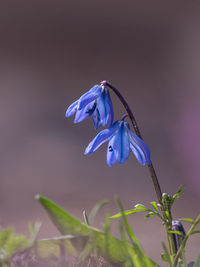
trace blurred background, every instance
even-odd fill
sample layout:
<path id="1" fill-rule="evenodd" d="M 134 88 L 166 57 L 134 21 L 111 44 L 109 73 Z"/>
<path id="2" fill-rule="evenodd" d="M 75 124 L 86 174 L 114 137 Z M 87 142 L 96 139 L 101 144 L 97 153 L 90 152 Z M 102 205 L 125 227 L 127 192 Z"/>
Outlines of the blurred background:
<path id="1" fill-rule="evenodd" d="M 114 196 L 119 195 L 126 209 L 130 209 L 138 202 L 147 205 L 157 198 L 147 168 L 139 165 L 132 154 L 124 165 L 115 164 L 112 168 L 106 165 L 106 145 L 91 155 L 83 156 L 84 149 L 96 134 L 89 118 L 80 124 L 74 125 L 73 118 L 65 119 L 65 112 L 67 107 L 95 84 L 105 79 L 117 87 L 128 101 L 136 117 L 145 141 L 151 149 L 152 158 L 163 192 L 173 194 L 181 184 L 185 184 L 185 192 L 182 199 L 178 200 L 173 211 L 177 218 L 186 217 L 194 218 L 199 214 L 200 188 L 199 168 L 200 164 L 200 126 L 199 122 L 200 110 L 199 100 L 200 94 L 200 31 L 200 3 L 196 1 L 98 1 L 53 1 L 49 0 L 31 1 L 7 1 L 0 3 L 0 119 L 1 125 L 0 152 L 0 226 L 15 226 L 18 233 L 27 233 L 28 222 L 38 220 L 43 222 L 41 237 L 50 237 L 59 234 L 35 199 L 37 193 L 43 194 L 58 203 L 74 215 L 81 219 L 84 208 L 88 213 L 96 203 L 103 199 L 111 200 L 108 206 L 101 212 L 95 225 L 101 227 L 106 209 L 113 215 L 118 210 L 114 201 Z M 138 214 L 129 217 L 133 229 L 148 255 L 160 262 L 161 241 L 165 240 L 165 234 L 157 218 L 152 218 L 145 222 L 143 214 Z M 188 260 L 198 256 L 200 244 L 200 238 L 193 236 L 188 244 Z M 115 119 L 119 119 L 125 112 L 118 99 L 111 93 L 115 110 Z M 114 233 L 118 223 L 114 222 Z"/>

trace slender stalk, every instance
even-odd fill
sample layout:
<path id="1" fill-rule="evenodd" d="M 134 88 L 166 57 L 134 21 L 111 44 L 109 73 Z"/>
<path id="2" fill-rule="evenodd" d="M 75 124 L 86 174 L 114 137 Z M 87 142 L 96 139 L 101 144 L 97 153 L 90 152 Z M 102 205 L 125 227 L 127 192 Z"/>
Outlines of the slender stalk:
<path id="1" fill-rule="evenodd" d="M 143 140 L 142 136 L 139 129 L 138 125 L 134 116 L 128 104 L 124 98 L 121 94 L 113 85 L 106 81 L 102 81 L 101 84 L 105 86 L 108 86 L 118 97 L 124 106 L 131 121 L 135 132 L 137 136 L 141 138 Z M 152 162 L 151 165 L 148 165 L 148 168 L 153 182 L 154 188 L 155 189 L 158 200 L 158 201 L 162 206 L 162 193 L 160 185 L 154 168 Z"/>
<path id="2" fill-rule="evenodd" d="M 173 260 L 174 259 L 176 254 L 175 243 L 173 236 L 173 234 L 167 232 L 168 243 L 170 244 L 170 252 L 172 256 Z M 171 231 L 172 229 L 172 218 L 171 209 L 172 208 L 168 207 L 168 212 L 167 225 L 166 227 L 167 231 Z"/>

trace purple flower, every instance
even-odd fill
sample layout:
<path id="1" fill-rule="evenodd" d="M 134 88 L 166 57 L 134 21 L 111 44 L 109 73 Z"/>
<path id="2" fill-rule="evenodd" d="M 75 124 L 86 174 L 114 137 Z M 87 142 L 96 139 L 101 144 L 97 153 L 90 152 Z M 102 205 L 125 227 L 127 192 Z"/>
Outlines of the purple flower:
<path id="1" fill-rule="evenodd" d="M 172 220 L 172 231 L 177 231 L 181 233 L 179 234 L 174 234 L 173 232 L 173 237 L 175 245 L 175 248 L 176 252 L 177 252 L 186 234 L 186 233 L 181 222 L 182 221 L 176 220 Z"/>
<path id="2" fill-rule="evenodd" d="M 151 164 L 150 155 L 150 151 L 146 144 L 140 138 L 130 131 L 128 123 L 123 121 L 118 120 L 109 128 L 102 131 L 90 142 L 85 151 L 85 154 L 89 154 L 95 151 L 104 143 L 108 140 L 107 155 L 107 164 L 110 166 L 114 165 L 117 162 L 121 164 L 125 162 L 128 158 L 130 153 L 130 148 L 140 164 L 145 165 L 146 163 L 149 165 Z"/>
<path id="3" fill-rule="evenodd" d="M 111 103 L 110 95 L 108 90 L 105 86 L 101 85 L 94 85 L 89 91 L 84 94 L 76 101 L 70 105 L 66 112 L 65 117 L 69 117 L 76 113 L 74 121 L 74 123 L 78 123 L 82 121 L 87 117 L 92 115 L 93 117 L 93 122 L 95 129 L 98 129 L 101 125 L 105 126 L 107 123 L 109 128 L 112 124 L 114 115 L 113 110 L 112 101 Z"/>

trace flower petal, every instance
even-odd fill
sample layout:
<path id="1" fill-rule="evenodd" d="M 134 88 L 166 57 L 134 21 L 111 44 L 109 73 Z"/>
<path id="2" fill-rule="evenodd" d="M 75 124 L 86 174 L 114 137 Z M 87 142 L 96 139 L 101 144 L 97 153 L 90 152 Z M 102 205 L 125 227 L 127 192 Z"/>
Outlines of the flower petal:
<path id="1" fill-rule="evenodd" d="M 103 90 L 102 94 L 100 96 L 97 100 L 97 105 L 99 112 L 102 125 L 105 126 L 106 124 L 106 120 L 107 114 L 105 102 L 105 91 Z"/>
<path id="2" fill-rule="evenodd" d="M 65 115 L 66 117 L 70 117 L 71 116 L 76 112 L 78 103 L 79 100 L 78 100 L 74 102 L 68 107 L 68 108 Z"/>
<path id="3" fill-rule="evenodd" d="M 105 126 L 108 122 L 108 126 L 109 128 L 112 124 L 114 115 L 113 110 L 112 103 L 110 97 L 109 92 L 107 88 L 104 88 L 100 96 L 97 100 L 97 105 L 100 115 L 102 125 Z"/>
<path id="4" fill-rule="evenodd" d="M 114 137 L 112 137 L 109 142 L 108 144 L 107 151 L 107 164 L 110 166 L 114 165 L 116 163 L 116 159 L 115 154 L 113 148 Z"/>
<path id="5" fill-rule="evenodd" d="M 102 144 L 110 139 L 115 133 L 119 127 L 120 122 L 118 121 L 117 121 L 108 129 L 106 129 L 100 132 L 89 144 L 85 150 L 84 154 L 87 154 L 92 153 L 98 149 Z"/>
<path id="6" fill-rule="evenodd" d="M 141 139 L 129 130 L 128 129 L 130 144 L 130 146 L 133 152 L 140 164 L 145 165 L 147 163 L 149 165 L 151 164 L 150 155 L 150 151 L 148 147 L 142 139 Z"/>
<path id="7" fill-rule="evenodd" d="M 81 110 L 82 109 L 88 104 L 94 100 L 95 100 L 101 95 L 102 87 L 101 85 L 96 85 L 94 86 L 87 92 L 80 97 L 78 105 L 78 110 Z"/>
<path id="8" fill-rule="evenodd" d="M 108 127 L 110 127 L 112 125 L 114 117 L 113 105 L 112 104 L 109 92 L 110 91 L 106 89 L 105 99 L 106 111 L 107 114 L 106 119 L 106 123 L 108 123 Z"/>
<path id="9" fill-rule="evenodd" d="M 97 130 L 101 125 L 101 123 L 99 111 L 97 107 L 94 111 L 93 116 L 93 122 L 95 130 Z"/>
<path id="10" fill-rule="evenodd" d="M 127 130 L 125 126 L 125 122 L 121 122 L 121 125 L 118 131 L 113 138 L 113 148 L 117 162 L 118 162 L 121 164 L 125 162 L 128 159 L 130 151 L 130 143 L 128 134 Z"/>
<path id="11" fill-rule="evenodd" d="M 94 101 L 90 103 L 82 109 L 81 110 L 77 110 L 75 117 L 74 123 L 78 123 L 82 121 L 87 117 L 92 115 L 94 107 Z"/>

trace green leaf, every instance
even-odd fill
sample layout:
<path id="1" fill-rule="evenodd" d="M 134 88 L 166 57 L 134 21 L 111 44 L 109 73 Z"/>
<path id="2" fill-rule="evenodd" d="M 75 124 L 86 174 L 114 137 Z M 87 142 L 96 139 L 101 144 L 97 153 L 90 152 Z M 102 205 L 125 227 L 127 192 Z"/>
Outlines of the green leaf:
<path id="1" fill-rule="evenodd" d="M 128 210 L 123 211 L 123 212 L 125 216 L 135 213 L 147 211 L 152 211 L 144 206 L 145 205 L 140 204 L 136 204 L 134 207 L 134 209 Z M 118 213 L 110 217 L 112 219 L 122 217 L 122 213 L 120 213 L 122 212 Z"/>
<path id="2" fill-rule="evenodd" d="M 137 204 L 134 206 L 135 210 L 144 211 L 149 211 L 148 207 L 147 209 L 143 204 Z"/>
<path id="3" fill-rule="evenodd" d="M 161 257 L 163 261 L 168 262 L 168 255 L 166 254 L 161 254 Z"/>
<path id="4" fill-rule="evenodd" d="M 182 185 L 178 188 L 177 192 L 173 195 L 173 202 L 171 203 L 174 203 L 179 197 L 180 199 L 180 197 L 184 191 L 183 189 L 184 185 Z"/>
<path id="5" fill-rule="evenodd" d="M 152 201 L 151 204 L 156 211 L 159 212 L 157 205 L 155 201 Z"/>
<path id="6" fill-rule="evenodd" d="M 89 225 L 93 225 L 94 221 L 95 218 L 98 212 L 104 205 L 108 204 L 108 200 L 104 200 L 96 204 L 90 213 L 89 216 L 88 221 L 89 219 Z"/>
<path id="7" fill-rule="evenodd" d="M 181 231 L 174 231 L 170 230 L 169 232 L 168 230 L 168 233 L 181 235 L 181 236 L 185 236 L 184 235 Z"/>
<path id="8" fill-rule="evenodd" d="M 194 223 L 193 219 L 189 218 L 182 218 L 178 220 L 188 222 L 190 223 Z"/>
<path id="9" fill-rule="evenodd" d="M 93 246 L 93 250 L 98 249 L 98 254 L 106 258 L 112 263 L 125 263 L 127 259 L 128 253 L 122 241 L 112 236 L 110 232 L 105 237 L 105 233 L 100 231 L 95 228 L 86 225 L 81 222 L 68 213 L 58 206 L 53 202 L 44 196 L 38 195 L 36 199 L 40 202 L 47 212 L 50 218 L 60 232 L 64 235 L 71 235 L 78 236 L 83 235 L 88 237 L 92 235 Z M 109 244 L 106 248 L 106 241 Z"/>
<path id="10" fill-rule="evenodd" d="M 169 211 L 167 210 L 166 209 L 165 214 L 166 218 L 169 218 Z"/>
<path id="11" fill-rule="evenodd" d="M 90 231 L 88 226 L 87 226 L 71 215 L 58 206 L 47 198 L 41 195 L 36 195 L 36 199 L 40 202 L 47 212 L 50 218 L 60 232 L 64 235 L 68 234 L 73 235 L 89 235 Z"/>
<path id="12" fill-rule="evenodd" d="M 191 235 L 200 233 L 200 230 L 194 230 L 196 231 L 192 231 Z"/>
<path id="13" fill-rule="evenodd" d="M 129 246 L 129 243 L 127 239 L 125 231 L 123 225 L 122 220 L 119 220 L 119 228 L 121 235 L 123 241 L 125 245 L 127 250 L 128 250 L 129 256 L 127 259 L 127 266 L 134 266 L 134 262 L 138 261 L 139 260 L 135 259 L 136 255 L 133 248 Z"/>
<path id="14" fill-rule="evenodd" d="M 147 257 L 147 256 L 144 252 L 140 244 L 137 239 L 133 233 L 131 228 L 126 217 L 124 213 L 123 207 L 119 198 L 117 196 L 116 201 L 119 207 L 125 227 L 125 228 L 130 239 L 133 245 L 132 247 L 134 251 L 135 256 L 133 257 L 132 257 L 134 264 L 134 266 L 138 267 L 145 266 L 155 266 L 155 263 Z M 132 253 L 131 255 L 133 256 Z"/>
<path id="15" fill-rule="evenodd" d="M 136 213 L 140 212 L 144 212 L 146 210 L 142 209 L 132 209 L 130 210 L 125 210 L 124 213 L 125 216 Z M 120 213 L 122 212 L 118 213 L 110 217 L 112 219 L 113 219 L 117 218 L 122 217 L 122 213 Z"/>
<path id="16" fill-rule="evenodd" d="M 152 211 L 153 212 L 149 212 L 145 217 L 145 219 L 147 219 L 153 216 L 154 215 L 156 215 L 156 213 Z"/>

